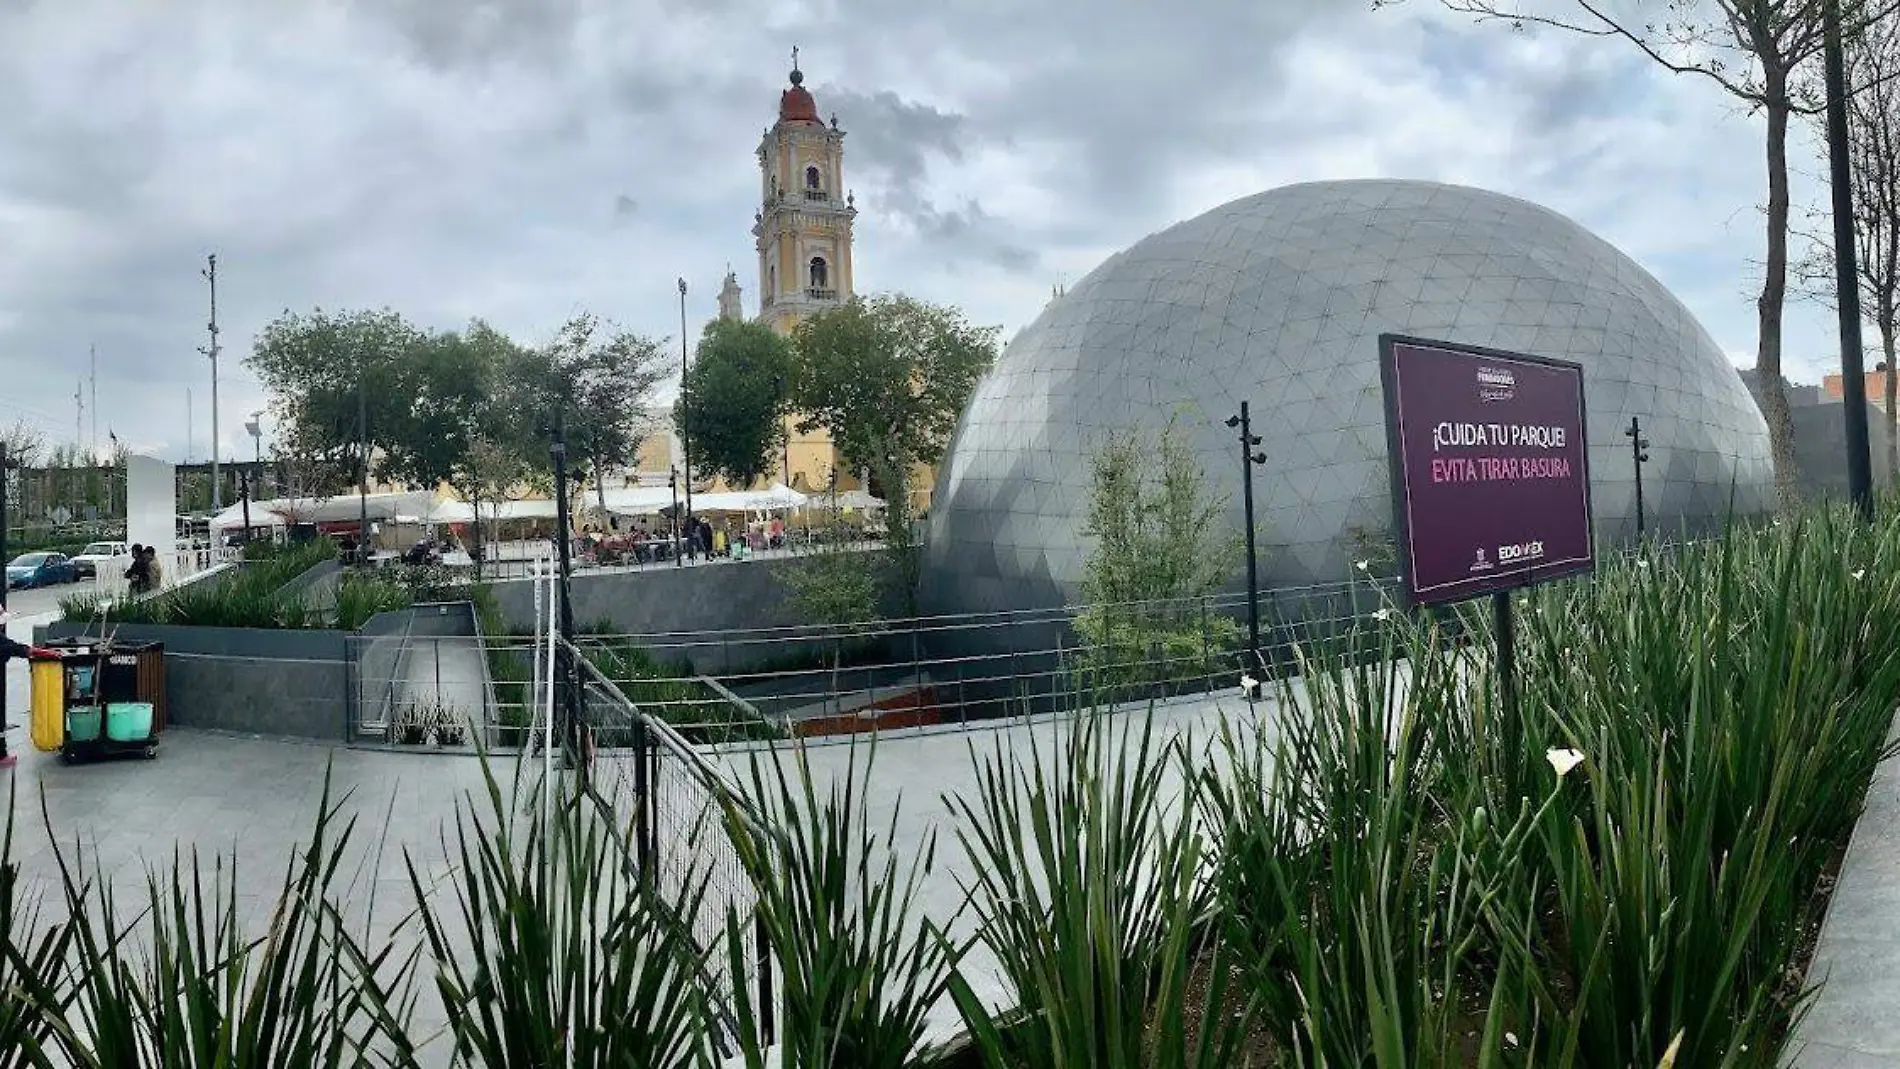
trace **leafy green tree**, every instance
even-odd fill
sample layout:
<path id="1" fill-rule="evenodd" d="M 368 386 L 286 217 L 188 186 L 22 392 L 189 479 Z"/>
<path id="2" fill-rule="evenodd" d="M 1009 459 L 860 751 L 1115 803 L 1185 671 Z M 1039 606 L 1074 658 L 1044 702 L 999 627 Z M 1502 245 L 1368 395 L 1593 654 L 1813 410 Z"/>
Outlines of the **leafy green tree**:
<path id="1" fill-rule="evenodd" d="M 405 364 L 428 344 L 428 336 L 391 310 L 328 312 L 319 308 L 308 314 L 286 312 L 261 330 L 246 363 L 273 397 L 273 409 L 284 450 L 323 471 L 311 481 L 330 488 L 356 484 L 366 445 L 379 477 L 393 477 L 389 463 L 409 452 L 399 436 L 417 426 L 411 416 L 411 399 L 405 392 Z"/>
<path id="2" fill-rule="evenodd" d="M 786 593 L 786 605 L 801 623 L 832 629 L 833 633 L 829 658 L 832 675 L 831 692 L 838 692 L 837 677 L 848 647 L 854 650 L 866 646 L 878 628 L 872 625 L 881 618 L 881 606 L 886 573 L 881 554 L 874 551 L 827 546 L 784 565 L 775 577 Z"/>
<path id="3" fill-rule="evenodd" d="M 389 466 L 401 481 L 418 488 L 447 484 L 476 511 L 472 534 L 478 548 L 483 540 L 481 505 L 497 503 L 509 488 L 521 481 L 527 469 L 518 417 L 505 386 L 507 371 L 523 356 L 522 346 L 479 319 L 463 331 L 438 333 L 418 348 L 401 370 L 401 388 L 413 400 Z"/>
<path id="4" fill-rule="evenodd" d="M 659 341 L 624 331 L 609 331 L 598 318 L 582 312 L 565 323 L 548 346 L 521 350 L 511 358 L 512 406 L 518 414 L 515 444 L 532 471 L 549 471 L 548 446 L 557 424 L 564 422 L 570 456 L 575 458 L 574 478 L 580 486 L 592 481 L 604 500 L 604 476 L 608 470 L 633 464 L 643 435 L 643 409 L 654 387 L 665 377 L 669 364 Z"/>
<path id="5" fill-rule="evenodd" d="M 462 332 L 447 332 L 417 338 L 399 365 L 391 369 L 394 389 L 409 401 L 405 409 L 392 413 L 381 464 L 383 472 L 396 481 L 419 489 L 457 483 L 472 443 L 478 437 L 506 436 L 512 415 L 497 396 L 505 360 L 519 347 L 479 319 Z"/>
<path id="6" fill-rule="evenodd" d="M 1211 670 L 1212 658 L 1234 648 L 1240 631 L 1234 619 L 1210 609 L 1204 601 L 1226 584 L 1243 556 L 1244 537 L 1225 520 L 1227 501 L 1215 494 L 1194 452 L 1171 423 L 1157 436 L 1130 430 L 1110 435 L 1092 454 L 1089 515 L 1083 533 L 1093 540 L 1082 587 L 1085 603 L 1073 622 L 1085 645 L 1077 660 L 1079 687 L 1101 700 L 1112 701 L 1137 695 L 1150 685 L 1183 680 Z"/>
<path id="7" fill-rule="evenodd" d="M 978 382 L 996 358 L 1000 328 L 971 326 L 959 311 L 899 295 L 880 295 L 819 313 L 800 323 L 794 333 L 795 368 L 792 407 L 805 414 L 800 431 L 825 428 L 847 464 L 873 473 L 886 498 L 887 543 L 897 563 L 907 600 L 913 609 L 922 550 L 911 525 L 910 482 L 913 466 L 937 464 Z"/>
<path id="8" fill-rule="evenodd" d="M 761 322 L 717 318 L 707 324 L 674 411 L 676 422 L 690 431 L 687 454 L 696 474 L 722 476 L 733 486 L 742 489 L 778 467 L 785 438 L 784 422 L 793 369 L 792 348 L 785 338 Z"/>

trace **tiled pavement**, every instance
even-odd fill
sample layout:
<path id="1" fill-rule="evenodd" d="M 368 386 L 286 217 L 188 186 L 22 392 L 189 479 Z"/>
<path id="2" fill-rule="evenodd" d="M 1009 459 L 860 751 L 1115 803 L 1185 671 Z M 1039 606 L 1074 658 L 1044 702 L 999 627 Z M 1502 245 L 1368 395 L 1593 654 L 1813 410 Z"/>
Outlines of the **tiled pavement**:
<path id="1" fill-rule="evenodd" d="M 60 844 L 81 850 L 96 872 L 113 875 L 126 909 L 136 905 L 147 864 L 168 865 L 174 853 L 238 856 L 237 880 L 247 930 L 261 931 L 287 862 L 311 830 L 327 771 L 346 814 L 360 821 L 344 870 L 346 917 L 377 936 L 392 930 L 413 903 L 402 856 L 411 850 L 429 879 L 447 874 L 440 834 L 454 820 L 457 802 L 483 783 L 479 761 L 467 756 L 364 749 L 175 728 L 165 734 L 158 758 L 69 766 L 27 747 L 10 779 L 19 823 L 14 854 L 41 889 L 54 891 L 58 872 L 46 827 L 38 815 L 41 796 Z M 1064 726 L 1045 720 L 1033 725 L 1016 722 L 965 732 L 926 729 L 886 733 L 879 741 L 867 798 L 876 814 L 904 799 L 899 841 L 915 842 L 933 831 L 938 837 L 938 865 L 921 892 L 921 908 L 937 920 L 950 920 L 960 900 L 959 883 L 969 864 L 955 838 L 945 793 L 961 793 L 975 781 L 970 748 L 986 754 L 994 744 L 1022 754 L 1032 736 L 1051 760 Z M 1159 735 L 1190 731 L 1199 743 L 1209 742 L 1223 716 L 1272 724 L 1271 703 L 1252 708 L 1231 693 L 1173 701 L 1156 710 Z M 867 755 L 863 747 L 820 745 L 811 750 L 820 781 L 840 775 Z M 11 736 L 25 746 L 26 671 L 16 664 L 8 670 L 9 708 L 22 727 Z M 713 757 L 735 777 L 744 775 L 757 751 L 736 751 Z M 983 995 L 1000 1000 L 1001 979 L 979 965 L 972 978 Z M 932 1021 L 932 1034 L 944 1037 L 956 1019 L 947 1004 Z M 24 639 L 36 618 L 15 620 L 13 634 Z M 440 1023 L 439 1011 L 423 1008 L 420 1024 Z M 445 677 L 450 664 L 454 650 L 442 649 Z"/>

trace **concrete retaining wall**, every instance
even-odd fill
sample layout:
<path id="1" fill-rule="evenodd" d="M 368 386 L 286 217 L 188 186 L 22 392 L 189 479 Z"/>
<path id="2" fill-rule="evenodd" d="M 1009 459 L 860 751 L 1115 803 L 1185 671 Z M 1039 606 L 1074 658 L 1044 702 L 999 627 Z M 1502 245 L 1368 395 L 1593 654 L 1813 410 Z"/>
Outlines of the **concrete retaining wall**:
<path id="1" fill-rule="evenodd" d="M 822 654 L 831 648 L 824 642 L 796 642 L 781 633 L 758 633 L 765 630 L 806 624 L 791 611 L 780 576 L 800 559 L 781 557 L 672 568 L 658 567 L 626 572 L 577 572 L 571 580 L 574 621 L 582 629 L 609 620 L 617 633 L 648 638 L 647 646 L 665 660 L 688 660 L 699 673 L 716 675 L 755 670 L 802 656 Z M 530 580 L 508 580 L 490 586 L 509 628 L 519 633 L 533 632 L 533 586 Z M 903 601 L 895 583 L 887 583 L 883 613 L 889 618 L 903 614 Z M 866 552 L 866 564 L 889 573 L 885 556 Z"/>
<path id="2" fill-rule="evenodd" d="M 349 737 L 352 668 L 348 633 L 339 631 L 284 631 L 126 624 L 107 629 L 122 640 L 165 644 L 169 723 L 203 728 L 341 741 Z M 36 630 L 36 640 L 99 636 L 97 625 L 61 622 Z"/>
<path id="3" fill-rule="evenodd" d="M 418 607 L 377 616 L 359 633 L 330 630 L 275 630 L 126 624 L 109 626 L 106 631 L 124 641 L 164 643 L 170 723 L 219 730 L 341 741 L 351 740 L 366 699 L 388 692 L 390 679 L 401 677 L 403 651 L 411 638 L 468 637 L 477 634 L 472 608 L 466 604 Z M 99 637 L 98 624 L 62 621 L 35 630 L 35 640 Z"/>

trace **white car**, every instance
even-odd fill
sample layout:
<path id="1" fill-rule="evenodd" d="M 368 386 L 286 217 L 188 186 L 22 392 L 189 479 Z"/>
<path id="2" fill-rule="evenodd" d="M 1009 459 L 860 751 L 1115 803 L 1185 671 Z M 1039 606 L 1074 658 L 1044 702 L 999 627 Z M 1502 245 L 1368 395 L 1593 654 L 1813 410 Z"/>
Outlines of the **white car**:
<path id="1" fill-rule="evenodd" d="M 127 543 L 112 541 L 88 543 L 80 553 L 71 558 L 81 579 L 89 579 L 97 577 L 101 566 L 109 570 L 116 566 L 122 570 L 129 566 L 130 554 Z"/>

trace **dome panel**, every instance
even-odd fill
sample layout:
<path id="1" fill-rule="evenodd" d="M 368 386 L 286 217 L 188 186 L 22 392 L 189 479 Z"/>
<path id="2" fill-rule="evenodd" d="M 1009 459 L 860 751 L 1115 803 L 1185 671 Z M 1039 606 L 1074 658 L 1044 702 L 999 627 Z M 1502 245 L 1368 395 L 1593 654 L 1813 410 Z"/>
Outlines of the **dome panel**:
<path id="1" fill-rule="evenodd" d="M 1765 425 L 1738 373 L 1689 311 L 1646 270 L 1571 220 L 1537 205 L 1484 190 L 1424 182 L 1373 180 L 1294 185 L 1243 198 L 1148 237 L 1101 264 L 1018 335 L 982 383 L 956 432 L 934 496 L 921 595 L 926 612 L 950 613 L 1051 608 L 1076 601 L 1088 548 L 1084 536 L 1092 449 L 1112 432 L 1133 428 L 1157 433 L 1173 416 L 1241 529 L 1240 466 L 1224 419 L 1248 399 L 1269 461 L 1256 480 L 1263 587 L 1292 588 L 1347 580 L 1357 527 L 1390 523 L 1377 336 L 1406 333 L 1575 361 L 1584 365 L 1598 538 L 1617 541 L 1633 531 L 1633 475 L 1619 430 L 1639 416 L 1653 442 L 1645 489 L 1653 529 L 1719 525 L 1731 499 L 1746 513 L 1772 505 L 1772 468 Z M 1019 485 L 1029 472 L 1051 490 L 1025 494 Z"/>

